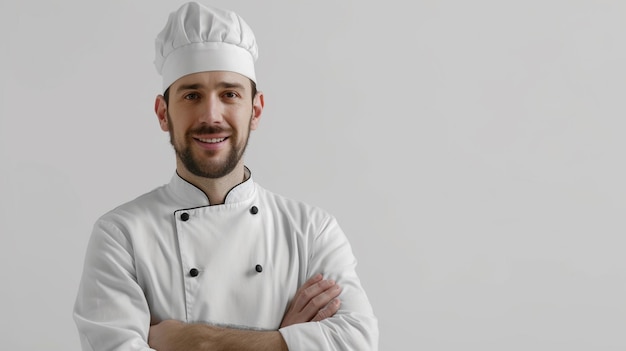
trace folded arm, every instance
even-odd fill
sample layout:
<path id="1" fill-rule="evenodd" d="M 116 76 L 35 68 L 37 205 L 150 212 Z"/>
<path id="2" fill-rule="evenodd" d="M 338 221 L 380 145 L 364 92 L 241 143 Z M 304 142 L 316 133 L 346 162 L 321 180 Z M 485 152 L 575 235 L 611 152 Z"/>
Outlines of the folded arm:
<path id="1" fill-rule="evenodd" d="M 333 316 L 322 320 L 317 323 L 303 323 L 290 325 L 279 329 L 290 351 L 311 350 L 311 349 L 333 351 L 349 350 L 370 351 L 378 351 L 378 323 L 364 289 L 356 272 L 357 262 L 347 238 L 335 219 L 330 215 L 322 218 L 315 218 L 312 222 L 319 223 L 318 234 L 312 237 L 310 245 L 312 249 L 308 262 L 308 272 L 321 272 L 325 279 L 333 279 L 341 288 L 341 306 Z"/>
<path id="2" fill-rule="evenodd" d="M 239 330 L 219 327 L 203 324 L 187 324 L 179 321 L 171 320 L 167 320 L 150 327 L 149 345 L 153 348 L 160 351 L 214 351 L 221 350 L 225 351 L 229 350 L 246 351 L 288 351 L 287 346 L 279 332 L 275 331 L 259 331 Z"/>
<path id="3" fill-rule="evenodd" d="M 185 351 L 189 350 L 200 351 L 226 350 L 251 351 L 288 351 L 287 345 L 279 331 L 254 331 L 225 328 L 203 324 L 188 324 L 173 320 L 165 320 L 150 327 L 148 343 L 151 347 L 160 351 Z M 281 324 L 281 328 L 300 323 L 320 321 L 335 314 L 341 304 L 337 297 L 341 290 L 332 280 L 324 280 L 321 274 L 317 274 L 299 288 L 286 313 Z"/>
<path id="4" fill-rule="evenodd" d="M 236 330 L 202 325 L 182 325 L 192 327 L 188 332 L 181 329 L 183 339 L 209 334 L 208 340 L 216 340 L 225 344 L 245 344 L 262 351 L 263 345 L 274 350 L 286 347 L 292 351 L 311 349 L 336 350 L 354 349 L 373 351 L 377 350 L 378 335 L 377 322 L 354 269 L 356 262 L 345 237 L 334 221 L 329 221 L 311 245 L 313 249 L 307 265 L 307 272 L 320 272 L 323 276 L 316 274 L 298 289 L 284 315 L 278 331 L 261 332 Z M 163 339 L 158 339 L 160 331 L 180 326 L 173 322 L 151 327 L 151 314 L 144 292 L 137 280 L 132 244 L 128 236 L 111 223 L 98 222 L 86 253 L 85 269 L 75 306 L 74 317 L 78 327 L 83 350 L 105 351 L 110 350 L 149 351 Z M 199 340 L 199 345 L 206 345 L 206 341 Z M 241 346 L 232 346 L 240 350 L 246 350 Z M 158 351 L 168 351 L 161 347 Z"/>

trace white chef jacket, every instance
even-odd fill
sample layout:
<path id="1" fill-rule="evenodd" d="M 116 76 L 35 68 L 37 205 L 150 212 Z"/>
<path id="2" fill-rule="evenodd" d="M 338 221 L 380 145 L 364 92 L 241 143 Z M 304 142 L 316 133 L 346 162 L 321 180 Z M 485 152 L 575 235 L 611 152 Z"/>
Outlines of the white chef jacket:
<path id="1" fill-rule="evenodd" d="M 378 350 L 378 325 L 371 306 L 355 271 L 356 261 L 348 241 L 335 219 L 321 209 L 274 194 L 255 183 L 251 176 L 228 193 L 224 204 L 211 206 L 206 195 L 199 189 L 175 174 L 169 183 L 139 197 L 108 212 L 96 221 L 87 249 L 84 268 L 74 309 L 74 316 L 83 350 L 103 351 L 124 350 L 150 350 L 147 341 L 150 324 L 167 319 L 205 323 L 243 329 L 279 330 L 291 351 L 310 350 Z M 290 302 L 298 288 L 315 273 L 322 273 L 326 279 L 334 279 L 342 289 L 340 310 L 333 316 L 320 322 L 302 323 L 278 329 Z"/>

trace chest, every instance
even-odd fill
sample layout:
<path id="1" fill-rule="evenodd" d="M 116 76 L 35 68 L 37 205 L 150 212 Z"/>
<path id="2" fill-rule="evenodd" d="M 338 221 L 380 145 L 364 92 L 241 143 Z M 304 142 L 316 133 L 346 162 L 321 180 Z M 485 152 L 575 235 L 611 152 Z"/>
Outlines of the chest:
<path id="1" fill-rule="evenodd" d="M 193 322 L 204 322 L 274 330 L 279 325 L 290 298 L 301 283 L 306 273 L 306 243 L 285 218 L 261 212 L 258 207 L 252 205 L 221 210 L 202 208 L 176 211 L 168 224 L 163 223 L 153 229 L 152 240 L 147 239 L 136 249 L 138 277 L 147 297 L 150 308 L 158 319 L 175 318 Z"/>

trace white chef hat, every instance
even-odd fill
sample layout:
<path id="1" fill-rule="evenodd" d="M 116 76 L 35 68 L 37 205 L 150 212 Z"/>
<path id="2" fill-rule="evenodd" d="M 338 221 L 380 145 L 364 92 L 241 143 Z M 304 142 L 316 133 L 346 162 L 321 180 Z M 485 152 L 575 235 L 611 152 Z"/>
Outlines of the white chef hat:
<path id="1" fill-rule="evenodd" d="M 240 16 L 231 11 L 205 6 L 196 2 L 188 2 L 170 14 L 166 26 L 158 35 L 155 41 L 156 54 L 154 63 L 158 72 L 163 78 L 163 92 L 179 78 L 189 74 L 206 71 L 230 71 L 242 74 L 256 83 L 254 64 L 258 56 L 258 49 L 253 32 Z"/>

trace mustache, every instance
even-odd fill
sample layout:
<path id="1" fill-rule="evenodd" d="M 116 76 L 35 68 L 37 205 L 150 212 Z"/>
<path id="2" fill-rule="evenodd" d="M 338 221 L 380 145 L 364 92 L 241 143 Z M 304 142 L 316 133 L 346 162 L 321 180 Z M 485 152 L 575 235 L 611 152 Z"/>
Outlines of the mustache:
<path id="1" fill-rule="evenodd" d="M 230 130 L 221 127 L 213 126 L 208 126 L 205 125 L 189 130 L 187 134 L 216 134 L 224 132 L 228 132 Z"/>

